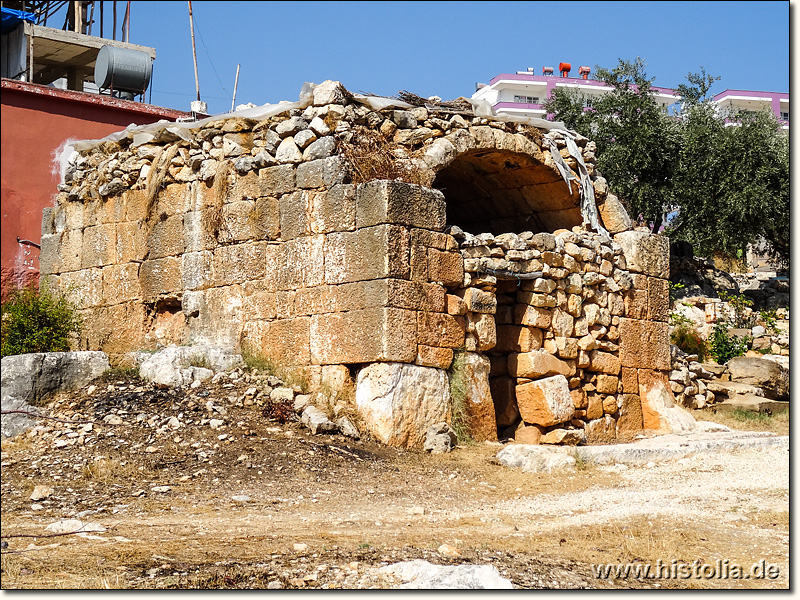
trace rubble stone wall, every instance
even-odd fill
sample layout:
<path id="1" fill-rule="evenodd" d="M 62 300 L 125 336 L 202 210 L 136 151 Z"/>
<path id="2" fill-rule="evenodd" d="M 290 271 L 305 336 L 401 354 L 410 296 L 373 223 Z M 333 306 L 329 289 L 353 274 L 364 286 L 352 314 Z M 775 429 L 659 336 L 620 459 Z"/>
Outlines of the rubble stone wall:
<path id="1" fill-rule="evenodd" d="M 438 105 L 374 107 L 327 81 L 304 103 L 262 120 L 228 117 L 178 132 L 166 126 L 144 144 L 133 135 L 95 145 L 72 156 L 56 206 L 44 212 L 40 269 L 51 285 L 71 292 L 87 323 L 80 348 L 116 353 L 176 344 L 226 345 L 265 356 L 280 365 L 302 367 L 312 384 L 345 378 L 351 369 L 377 363 L 395 364 L 398 377 L 418 377 L 413 368 L 447 370 L 458 352 L 470 357 L 473 430 L 482 438 L 546 435 L 553 429 L 582 429 L 592 437 L 613 438 L 618 432 L 666 428 L 657 407 L 671 406 L 669 341 L 667 332 L 669 253 L 667 239 L 632 229 L 630 218 L 594 168 L 594 143 L 578 136 L 521 123 L 485 118 Z M 356 181 L 352 154 L 345 151 L 359 129 L 381 133 L 403 178 Z M 401 398 L 373 433 L 399 445 L 419 445 L 427 423 L 418 424 L 399 442 L 391 434 L 391 416 L 408 418 Z M 605 232 L 595 233 L 582 223 L 580 171 L 588 176 Z M 572 178 L 566 182 L 554 159 L 565 164 Z M 419 414 L 450 414 L 414 405 Z M 442 389 L 439 402 L 450 402 L 449 393 Z M 370 399 L 358 399 L 369 415 Z"/>

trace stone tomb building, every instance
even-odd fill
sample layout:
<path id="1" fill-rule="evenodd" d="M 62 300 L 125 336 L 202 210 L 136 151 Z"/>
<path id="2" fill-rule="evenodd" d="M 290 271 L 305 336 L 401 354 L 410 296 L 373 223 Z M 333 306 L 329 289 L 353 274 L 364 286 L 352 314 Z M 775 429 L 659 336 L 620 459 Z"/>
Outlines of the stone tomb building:
<path id="1" fill-rule="evenodd" d="M 683 429 L 692 418 L 673 406 L 669 384 L 668 293 L 668 239 L 637 229 L 594 167 L 594 143 L 545 121 L 494 116 L 478 103 L 404 102 L 385 98 L 354 96 L 336 82 L 324 82 L 295 102 L 251 109 L 190 124 L 164 124 L 131 129 L 102 141 L 77 143 L 66 168 L 56 206 L 44 212 L 40 271 L 52 287 L 70 292 L 88 323 L 79 346 L 114 354 L 169 345 L 209 344 L 236 348 L 303 371 L 311 386 L 356 384 L 356 407 L 370 433 L 387 444 L 420 447 L 428 425 L 451 419 L 453 402 L 464 402 L 473 436 L 480 441 L 510 436 L 529 443 L 626 438 L 644 429 L 667 431 Z"/>

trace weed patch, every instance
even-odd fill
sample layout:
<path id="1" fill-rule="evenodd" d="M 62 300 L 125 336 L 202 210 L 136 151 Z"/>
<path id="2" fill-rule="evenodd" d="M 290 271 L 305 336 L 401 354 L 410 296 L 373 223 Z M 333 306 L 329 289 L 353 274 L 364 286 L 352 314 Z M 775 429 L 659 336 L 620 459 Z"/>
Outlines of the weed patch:
<path id="1" fill-rule="evenodd" d="M 451 410 L 451 427 L 456 434 L 459 445 L 473 442 L 470 430 L 469 421 L 469 415 L 467 411 L 467 389 L 466 376 L 464 372 L 465 364 L 464 365 L 463 353 L 457 353 L 448 371 L 449 385 L 452 405 Z"/>

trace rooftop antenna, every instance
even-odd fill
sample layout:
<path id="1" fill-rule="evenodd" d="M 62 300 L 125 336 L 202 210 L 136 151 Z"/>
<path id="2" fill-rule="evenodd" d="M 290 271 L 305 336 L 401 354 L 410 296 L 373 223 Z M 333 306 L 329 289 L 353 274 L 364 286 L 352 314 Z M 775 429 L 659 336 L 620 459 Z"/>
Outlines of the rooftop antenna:
<path id="1" fill-rule="evenodd" d="M 196 49 L 193 23 L 192 4 L 191 0 L 188 0 L 190 26 L 191 32 L 192 49 L 193 53 L 194 71 L 196 86 L 196 101 L 191 103 L 191 111 L 197 113 L 207 113 L 207 104 L 201 101 L 199 83 L 196 54 Z"/>

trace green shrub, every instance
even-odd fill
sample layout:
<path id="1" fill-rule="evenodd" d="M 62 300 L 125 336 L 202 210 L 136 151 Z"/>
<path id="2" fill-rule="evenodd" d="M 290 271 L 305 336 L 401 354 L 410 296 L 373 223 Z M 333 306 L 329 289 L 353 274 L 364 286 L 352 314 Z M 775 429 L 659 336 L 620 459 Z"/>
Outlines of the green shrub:
<path id="1" fill-rule="evenodd" d="M 70 341 L 73 336 L 79 335 L 82 325 L 82 320 L 74 305 L 62 293 L 52 293 L 43 287 L 39 289 L 31 286 L 26 288 L 12 290 L 7 301 L 2 304 L 2 350 L 2 356 L 42 352 L 62 352 L 70 350 Z"/>
<path id="2" fill-rule="evenodd" d="M 767 331 L 770 331 L 774 333 L 779 333 L 780 331 L 777 325 L 777 311 L 773 309 L 773 310 L 762 309 L 760 312 L 760 320 Z"/>
<path id="3" fill-rule="evenodd" d="M 719 294 L 720 299 L 727 302 L 732 313 L 733 324 L 737 328 L 751 328 L 755 325 L 756 319 L 752 312 L 753 301 L 741 294 L 737 295 L 729 294 L 724 291 L 720 291 Z"/>
<path id="4" fill-rule="evenodd" d="M 715 359 L 718 364 L 725 364 L 732 358 L 743 355 L 747 351 L 752 340 L 750 337 L 739 338 L 729 334 L 729 329 L 727 321 L 721 319 L 715 325 L 709 342 L 709 354 Z"/>

